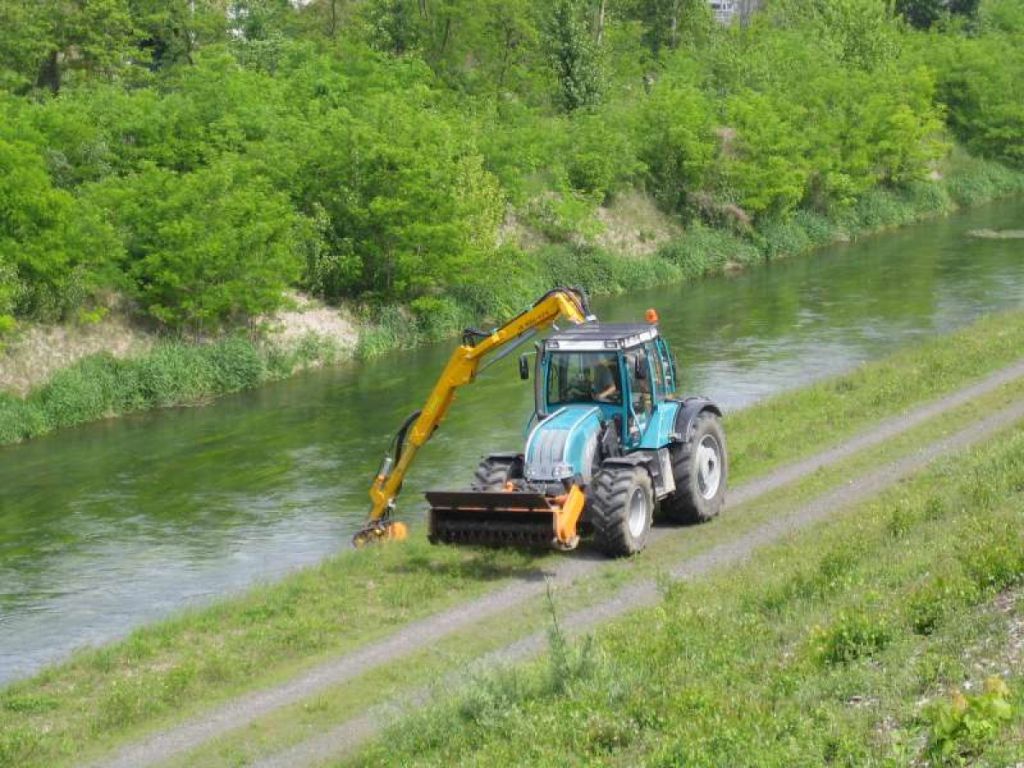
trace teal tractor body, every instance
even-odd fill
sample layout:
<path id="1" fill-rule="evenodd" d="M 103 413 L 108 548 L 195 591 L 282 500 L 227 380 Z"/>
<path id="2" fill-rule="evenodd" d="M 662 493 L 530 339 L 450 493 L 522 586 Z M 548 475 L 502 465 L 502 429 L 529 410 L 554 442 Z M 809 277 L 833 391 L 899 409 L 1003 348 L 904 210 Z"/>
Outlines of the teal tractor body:
<path id="1" fill-rule="evenodd" d="M 431 541 L 451 543 L 554 545 L 565 550 L 577 544 L 573 536 L 554 537 L 559 509 L 571 488 L 579 489 L 586 498 L 577 525 L 579 537 L 590 537 L 599 549 L 612 556 L 628 555 L 643 550 L 655 519 L 676 523 L 699 523 L 716 516 L 724 504 L 729 464 L 720 408 L 706 397 L 678 397 L 679 379 L 675 358 L 655 323 L 605 324 L 593 322 L 558 331 L 538 345 L 534 369 L 535 409 L 528 423 L 524 450 L 487 455 L 478 466 L 470 492 L 429 492 Z M 530 379 L 529 358 L 520 357 L 520 377 Z"/>

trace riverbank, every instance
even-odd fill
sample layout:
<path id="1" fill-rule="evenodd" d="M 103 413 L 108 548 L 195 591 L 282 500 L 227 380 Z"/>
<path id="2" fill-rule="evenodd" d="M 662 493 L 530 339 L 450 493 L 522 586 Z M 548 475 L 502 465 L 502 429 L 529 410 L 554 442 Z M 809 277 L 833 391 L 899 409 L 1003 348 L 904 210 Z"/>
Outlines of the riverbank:
<path id="1" fill-rule="evenodd" d="M 517 226 L 518 246 L 530 244 L 532 249 L 508 251 L 509 262 L 493 267 L 502 278 L 487 295 L 441 295 L 406 306 L 347 306 L 343 311 L 345 338 L 336 337 L 341 315 L 332 323 L 304 326 L 301 319 L 311 312 L 335 316 L 338 312 L 322 306 L 294 312 L 289 326 L 309 331 L 257 338 L 247 334 L 202 344 L 165 340 L 138 331 L 134 338 L 120 325 L 114 325 L 107 350 L 83 356 L 23 394 L 0 391 L 0 444 L 17 442 L 81 423 L 154 408 L 205 405 L 219 396 L 259 386 L 310 368 L 452 338 L 465 327 L 483 324 L 513 314 L 555 284 L 581 285 L 594 295 L 612 295 L 752 268 L 779 259 L 802 256 L 835 242 L 846 242 L 1024 191 L 1024 174 L 957 151 L 936 178 L 899 190 L 875 189 L 852 206 L 827 217 L 801 211 L 790 219 L 740 231 L 697 226 L 682 232 L 649 201 L 639 207 L 632 196 L 629 219 L 617 214 L 614 203 L 594 215 L 610 223 L 591 238 L 575 244 L 549 242 L 539 233 Z M 39 334 L 34 344 L 52 345 L 51 336 Z M 30 361 L 37 350 L 27 349 L 23 356 Z M 607 250 L 608 243 L 624 249 L 621 253 Z"/>
<path id="2" fill-rule="evenodd" d="M 0 764 L 21 765 L 61 764 L 99 755 L 121 742 L 201 712 L 240 693 L 282 682 L 334 655 L 377 644 L 389 633 L 443 608 L 531 577 L 570 561 L 556 556 L 531 557 L 507 552 L 463 551 L 429 547 L 417 529 L 403 546 L 348 553 L 275 584 L 133 633 L 128 639 L 97 650 L 89 650 L 29 680 L 6 687 L 0 695 Z M 1024 314 L 1014 313 L 988 318 L 953 336 L 939 338 L 839 378 L 765 402 L 728 417 L 733 476 L 737 485 L 825 447 L 918 402 L 943 397 L 1016 359 L 1024 345 Z M 874 465 L 958 427 L 1021 392 L 1019 383 L 978 398 L 970 408 L 961 408 L 928 422 L 902 440 L 893 440 L 852 461 Z M 587 600 L 599 599 L 603 591 L 655 570 L 680 552 L 671 546 L 662 553 L 656 548 L 632 562 L 604 564 L 599 578 L 586 578 Z M 446 651 L 426 655 L 413 664 L 389 667 L 390 682 L 373 679 L 353 682 L 365 697 L 428 680 L 449 657 Z M 683 545 L 702 547 L 729 536 L 755 519 L 727 516 L 713 525 L 681 532 Z M 789 491 L 783 505 L 812 490 L 848 482 L 850 466 L 840 466 L 830 473 L 813 474 L 809 487 Z M 473 630 L 449 644 L 451 653 L 463 653 L 488 639 L 485 632 Z M 333 704 L 314 704 L 306 714 L 338 714 Z M 500 641 L 527 627 L 502 627 Z M 544 607 L 528 615 L 531 622 L 544 622 Z M 575 594 L 571 604 L 586 602 Z"/>

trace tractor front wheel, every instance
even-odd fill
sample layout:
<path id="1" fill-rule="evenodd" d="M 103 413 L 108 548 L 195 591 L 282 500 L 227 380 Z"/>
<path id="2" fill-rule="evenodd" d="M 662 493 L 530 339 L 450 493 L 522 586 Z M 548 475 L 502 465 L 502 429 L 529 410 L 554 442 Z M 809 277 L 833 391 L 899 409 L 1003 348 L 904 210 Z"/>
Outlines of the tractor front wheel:
<path id="1" fill-rule="evenodd" d="M 699 415 L 688 442 L 674 445 L 669 449 L 676 489 L 671 495 L 662 500 L 659 517 L 672 522 L 688 524 L 705 522 L 718 515 L 724 504 L 728 472 L 728 464 L 724 431 L 718 416 L 706 410 Z"/>
<path id="2" fill-rule="evenodd" d="M 522 477 L 522 460 L 518 457 L 500 456 L 489 456 L 482 459 L 475 472 L 471 486 L 472 490 L 489 492 L 504 490 L 508 481 Z"/>
<path id="3" fill-rule="evenodd" d="M 651 529 L 654 505 L 653 487 L 649 474 L 642 466 L 614 466 L 602 467 L 593 477 L 589 491 L 589 520 L 593 527 L 596 545 L 607 555 L 617 557 L 632 555 L 644 549 Z"/>

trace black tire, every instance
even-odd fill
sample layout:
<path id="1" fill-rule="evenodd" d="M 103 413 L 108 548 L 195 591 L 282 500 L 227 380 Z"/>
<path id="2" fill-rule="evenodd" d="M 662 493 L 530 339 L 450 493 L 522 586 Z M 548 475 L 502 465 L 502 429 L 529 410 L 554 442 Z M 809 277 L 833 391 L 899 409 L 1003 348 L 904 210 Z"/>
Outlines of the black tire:
<path id="1" fill-rule="evenodd" d="M 659 518 L 673 523 L 690 524 L 706 522 L 719 514 L 724 505 L 728 475 L 728 458 L 724 430 L 717 415 L 709 411 L 703 411 L 698 417 L 688 442 L 675 444 L 669 448 L 676 490 L 661 501 Z M 704 484 L 708 476 L 708 467 L 703 474 L 697 465 L 702 456 L 707 462 L 707 454 L 698 450 L 702 447 L 715 453 L 718 470 L 718 482 L 713 493 L 709 493 L 710 488 Z"/>
<path id="2" fill-rule="evenodd" d="M 648 472 L 642 467 L 613 465 L 600 468 L 593 478 L 589 490 L 589 521 L 593 528 L 595 541 L 598 548 L 610 557 L 621 557 L 634 554 L 644 549 L 651 529 L 655 500 L 652 483 Z M 635 504 L 642 504 L 642 518 L 637 518 Z M 634 514 L 631 526 L 631 509 Z"/>
<path id="3" fill-rule="evenodd" d="M 488 456 L 481 460 L 475 472 L 471 487 L 475 491 L 503 491 L 508 481 L 522 477 L 522 462 L 518 457 L 496 456 Z"/>

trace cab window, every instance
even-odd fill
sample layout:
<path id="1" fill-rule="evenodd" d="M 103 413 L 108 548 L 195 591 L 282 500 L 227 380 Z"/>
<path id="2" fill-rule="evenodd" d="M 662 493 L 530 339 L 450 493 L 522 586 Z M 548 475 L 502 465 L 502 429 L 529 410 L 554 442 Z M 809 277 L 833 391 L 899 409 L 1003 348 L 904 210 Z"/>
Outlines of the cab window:
<path id="1" fill-rule="evenodd" d="M 594 402 L 621 405 L 622 397 L 620 384 L 621 380 L 617 354 L 604 352 L 552 352 L 548 370 L 547 391 L 548 406 L 552 407 L 581 402 Z"/>
<path id="2" fill-rule="evenodd" d="M 646 351 L 642 348 L 629 351 L 625 355 L 625 359 L 628 366 L 628 370 L 633 410 L 638 414 L 645 413 L 649 414 L 653 408 L 651 372 Z M 638 368 L 646 374 L 641 377 L 637 375 Z"/>

